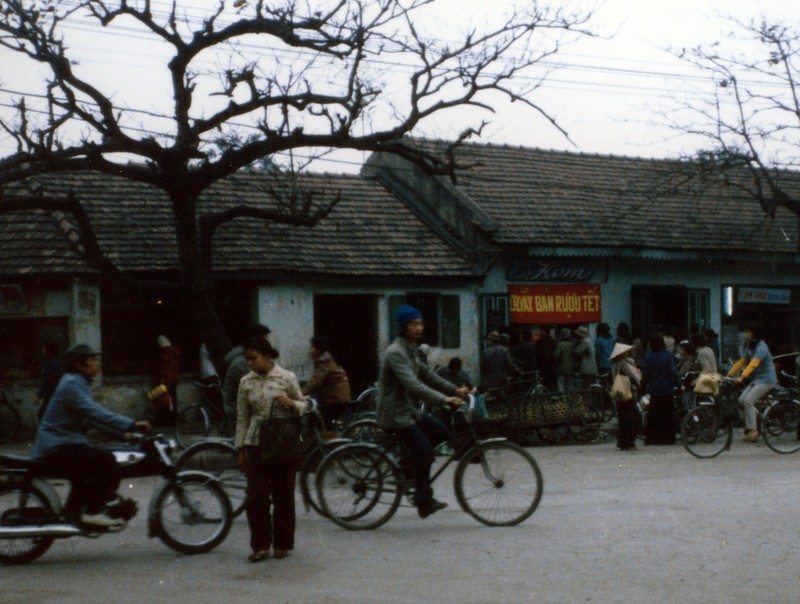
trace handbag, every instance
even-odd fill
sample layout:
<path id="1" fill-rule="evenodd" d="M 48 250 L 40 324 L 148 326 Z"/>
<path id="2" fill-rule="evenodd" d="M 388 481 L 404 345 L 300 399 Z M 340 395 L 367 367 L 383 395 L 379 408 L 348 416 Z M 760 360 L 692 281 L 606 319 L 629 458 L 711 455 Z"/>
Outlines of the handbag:
<path id="1" fill-rule="evenodd" d="M 611 399 L 617 402 L 629 402 L 633 397 L 630 378 L 618 371 L 615 377 L 609 394 Z"/>
<path id="2" fill-rule="evenodd" d="M 274 466 L 286 466 L 299 463 L 302 458 L 303 450 L 302 443 L 300 418 L 296 415 L 289 417 L 274 417 L 275 400 L 273 401 L 269 419 L 261 421 L 259 428 L 259 447 L 262 464 Z"/>

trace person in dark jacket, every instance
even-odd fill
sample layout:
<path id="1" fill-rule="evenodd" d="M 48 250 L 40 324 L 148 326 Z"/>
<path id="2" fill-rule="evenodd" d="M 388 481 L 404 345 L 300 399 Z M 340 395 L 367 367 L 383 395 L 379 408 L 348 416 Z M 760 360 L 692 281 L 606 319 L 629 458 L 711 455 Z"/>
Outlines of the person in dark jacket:
<path id="1" fill-rule="evenodd" d="M 536 345 L 532 340 L 532 330 L 529 328 L 523 328 L 518 333 L 519 341 L 511 350 L 512 356 L 521 373 L 529 373 L 538 370 L 537 355 Z"/>
<path id="2" fill-rule="evenodd" d="M 557 388 L 557 374 L 555 358 L 555 350 L 558 344 L 548 328 L 544 328 L 536 341 L 536 347 L 538 364 L 543 384 L 548 390 L 555 391 Z"/>
<path id="3" fill-rule="evenodd" d="M 665 343 L 662 335 L 655 333 L 650 337 L 650 351 L 645 354 L 642 375 L 642 382 L 644 390 L 650 395 L 650 404 L 648 409 L 647 422 L 645 433 L 645 445 L 663 445 L 674 444 L 676 428 L 674 420 L 674 392 L 681 387 L 673 354 L 665 350 Z"/>
<path id="4" fill-rule="evenodd" d="M 491 331 L 487 337 L 488 346 L 483 351 L 480 358 L 480 386 L 481 392 L 506 386 L 512 378 L 519 374 L 519 369 L 512 357 L 508 348 L 502 345 L 500 334 L 496 331 Z"/>
<path id="5" fill-rule="evenodd" d="M 36 394 L 35 402 L 39 407 L 37 416 L 40 422 L 46 410 L 48 404 L 64 372 L 64 368 L 59 358 L 59 347 L 55 342 L 47 341 L 42 345 L 42 352 L 44 359 L 41 377 L 41 384 Z"/>
<path id="6" fill-rule="evenodd" d="M 463 368 L 462 360 L 458 357 L 452 357 L 448 363 L 448 365 L 440 367 L 436 371 L 438 375 L 454 385 L 458 387 L 464 386 L 470 389 L 474 387 L 470 376 Z"/>
<path id="7" fill-rule="evenodd" d="M 69 348 L 65 355 L 66 373 L 61 379 L 42 418 L 30 453 L 52 475 L 68 478 L 72 486 L 65 507 L 65 517 L 78 524 L 105 527 L 121 525 L 124 521 L 109 515 L 105 506 L 114 499 L 120 479 L 114 454 L 107 449 L 90 444 L 86 436 L 89 427 L 99 429 L 119 438 L 129 438 L 133 431 L 143 432 L 151 429 L 148 422 L 135 420 L 112 412 L 95 401 L 90 390 L 91 381 L 100 371 L 100 353 L 84 343 Z"/>

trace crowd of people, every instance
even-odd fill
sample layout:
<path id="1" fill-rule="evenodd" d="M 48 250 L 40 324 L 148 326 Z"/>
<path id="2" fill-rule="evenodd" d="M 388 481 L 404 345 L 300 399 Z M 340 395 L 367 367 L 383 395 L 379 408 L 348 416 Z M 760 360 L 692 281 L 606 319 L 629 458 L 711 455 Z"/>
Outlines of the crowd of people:
<path id="1" fill-rule="evenodd" d="M 430 348 L 423 345 L 424 319 L 419 309 L 405 304 L 396 313 L 398 336 L 382 354 L 378 379 L 377 424 L 404 444 L 409 456 L 405 463 L 415 487 L 415 503 L 419 516 L 424 519 L 447 506 L 435 498 L 429 479 L 436 447 L 449 439 L 451 426 L 419 408 L 420 401 L 456 412 L 469 394 L 501 388 L 527 374 L 536 373 L 546 389 L 567 393 L 600 382 L 613 394 L 619 376 L 623 376 L 628 390 L 616 398 L 619 427 L 617 445 L 623 451 L 635 449 L 640 419 L 635 392 L 649 397 L 645 445 L 667 445 L 675 442 L 674 402 L 676 392 L 691 387 L 690 375 L 717 372 L 718 340 L 713 332 L 697 333 L 676 343 L 673 330 L 657 329 L 645 343 L 621 322 L 613 336 L 607 323 L 598 323 L 593 340 L 587 326 L 561 327 L 556 333 L 548 329 L 492 330 L 480 357 L 480 376 L 474 382 L 457 356 L 439 368 L 430 366 Z M 225 410 L 235 421 L 234 443 L 239 453 L 239 466 L 247 477 L 246 514 L 250 532 L 250 562 L 285 558 L 294 547 L 296 463 L 269 464 L 262 455 L 261 424 L 272 418 L 297 418 L 307 411 L 311 395 L 318 401 L 326 421 L 336 421 L 352 398 L 347 371 L 336 361 L 329 340 L 315 335 L 308 348 L 315 370 L 302 388 L 295 374 L 277 364 L 279 353 L 271 344 L 269 327 L 255 324 L 246 329 L 224 360 L 225 369 L 221 392 Z M 93 399 L 89 385 L 100 369 L 100 352 L 82 344 L 67 350 L 65 367 L 55 362 L 53 350 L 46 348 L 40 397 L 43 415 L 33 447 L 33 455 L 72 479 L 73 485 L 66 512 L 75 523 L 110 527 L 115 520 L 103 512 L 115 496 L 119 480 L 107 452 L 90 444 L 85 435 L 91 425 L 125 438 L 132 430 L 149 430 L 150 424 L 107 411 Z M 754 405 L 777 381 L 773 359 L 757 325 L 743 328 L 742 356 L 729 373 L 738 383 L 748 380 L 740 399 L 745 409 L 746 441 L 757 440 Z M 156 380 L 168 390 L 172 414 L 177 404 L 176 386 L 180 350 L 165 336 L 158 336 L 160 353 Z"/>

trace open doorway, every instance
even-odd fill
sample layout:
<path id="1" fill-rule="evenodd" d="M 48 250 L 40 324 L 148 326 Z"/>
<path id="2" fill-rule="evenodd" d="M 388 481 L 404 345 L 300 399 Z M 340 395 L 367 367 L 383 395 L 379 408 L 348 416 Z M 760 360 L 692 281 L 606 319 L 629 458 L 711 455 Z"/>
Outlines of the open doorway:
<path id="1" fill-rule="evenodd" d="M 672 328 L 678 332 L 672 334 L 676 339 L 688 337 L 689 327 L 689 312 L 688 291 L 686 287 L 680 286 L 657 286 L 635 285 L 631 287 L 632 329 L 637 336 L 646 340 L 656 326 L 663 328 Z"/>
<path id="2" fill-rule="evenodd" d="M 353 398 L 377 380 L 377 301 L 375 295 L 314 295 L 314 332 L 329 339 L 332 344 L 332 354 L 348 373 Z"/>

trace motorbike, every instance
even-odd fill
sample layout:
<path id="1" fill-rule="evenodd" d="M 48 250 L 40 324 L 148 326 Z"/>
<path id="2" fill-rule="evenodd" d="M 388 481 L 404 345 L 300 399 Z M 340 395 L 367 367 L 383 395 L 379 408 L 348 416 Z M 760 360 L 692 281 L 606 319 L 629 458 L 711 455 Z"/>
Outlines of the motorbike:
<path id="1" fill-rule="evenodd" d="M 226 538 L 232 523 L 231 503 L 214 474 L 195 470 L 179 470 L 172 461 L 171 452 L 175 445 L 161 433 L 152 436 L 136 435 L 134 444 L 111 447 L 121 479 L 162 475 L 164 479 L 150 497 L 147 526 L 149 537 L 157 537 L 171 549 L 184 554 L 196 554 L 211 551 Z M 61 498 L 53 483 L 62 477 L 49 475 L 38 461 L 28 456 L 4 453 L 0 458 L 0 564 L 12 565 L 29 563 L 43 555 L 57 539 L 76 537 L 96 537 L 124 529 L 137 512 L 137 503 L 130 499 L 118 499 L 107 507 L 108 514 L 120 520 L 120 524 L 112 527 L 100 527 L 72 522 L 64 516 Z"/>

